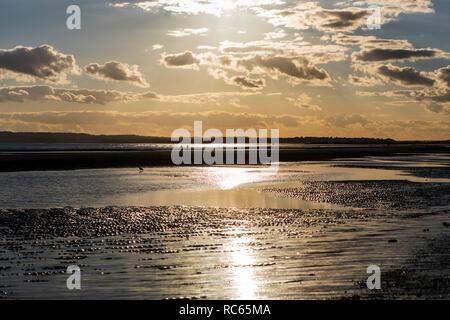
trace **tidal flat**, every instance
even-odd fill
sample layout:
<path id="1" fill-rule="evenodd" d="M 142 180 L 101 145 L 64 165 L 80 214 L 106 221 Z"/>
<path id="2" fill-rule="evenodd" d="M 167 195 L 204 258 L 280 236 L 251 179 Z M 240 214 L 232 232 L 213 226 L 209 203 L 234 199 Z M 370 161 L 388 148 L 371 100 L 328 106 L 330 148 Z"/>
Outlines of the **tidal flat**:
<path id="1" fill-rule="evenodd" d="M 0 174 L 9 187 L 0 192 L 0 243 L 0 298 L 11 299 L 353 299 L 449 299 L 449 274 L 450 198 L 448 177 L 436 175 L 436 169 L 449 166 L 449 157 L 445 155 L 427 155 L 418 157 L 365 158 L 301 163 L 282 163 L 278 172 L 265 174 L 262 169 L 253 167 L 183 168 L 147 168 L 140 174 L 135 168 L 7 173 Z M 381 290 L 368 290 L 365 284 L 368 275 L 366 270 L 371 264 L 381 267 Z M 81 290 L 67 290 L 68 265 L 78 265 L 81 270 Z M 409 168 L 420 166 L 420 175 Z"/>

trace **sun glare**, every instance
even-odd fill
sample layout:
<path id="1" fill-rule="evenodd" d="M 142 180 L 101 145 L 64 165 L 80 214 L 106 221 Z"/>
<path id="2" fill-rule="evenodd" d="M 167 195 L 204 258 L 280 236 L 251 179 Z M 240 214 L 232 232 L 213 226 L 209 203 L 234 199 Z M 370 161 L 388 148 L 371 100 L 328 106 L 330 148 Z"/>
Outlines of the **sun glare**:
<path id="1" fill-rule="evenodd" d="M 251 239 L 238 237 L 231 240 L 231 241 L 225 250 L 230 252 L 231 258 L 233 264 L 232 268 L 233 276 L 233 283 L 237 290 L 237 298 L 247 300 L 256 299 L 256 291 L 258 286 L 254 276 L 253 268 L 254 260 L 248 245 Z"/>

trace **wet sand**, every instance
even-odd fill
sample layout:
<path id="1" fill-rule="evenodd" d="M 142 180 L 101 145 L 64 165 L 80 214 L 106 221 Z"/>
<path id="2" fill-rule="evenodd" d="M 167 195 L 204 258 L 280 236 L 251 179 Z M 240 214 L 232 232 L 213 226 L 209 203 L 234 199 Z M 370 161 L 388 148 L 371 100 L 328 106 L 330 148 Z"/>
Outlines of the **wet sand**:
<path id="1" fill-rule="evenodd" d="M 168 207 L 134 208 L 108 207 L 104 208 L 29 210 L 3 210 L 0 215 L 0 255 L 1 259 L 0 280 L 0 297 L 14 299 L 66 299 L 77 298 L 170 299 L 174 298 L 205 299 L 326 299 L 369 294 L 355 284 L 358 280 L 365 277 L 367 265 L 376 264 L 384 271 L 408 264 L 412 254 L 417 251 L 426 249 L 427 239 L 449 231 L 443 224 L 448 218 L 449 210 L 423 216 L 397 215 L 370 210 L 350 210 L 346 212 L 319 210 L 227 209 L 191 207 Z M 67 265 L 77 264 L 82 269 L 82 290 L 69 291 L 65 286 Z M 448 267 L 432 262 L 427 268 L 448 276 Z M 394 298 L 402 298 L 412 288 L 399 288 Z M 436 297 L 436 291 L 429 291 L 415 298 Z M 434 257 L 444 254 L 448 255 L 448 251 L 434 253 Z M 441 257 L 431 261 L 442 261 Z"/>
<path id="2" fill-rule="evenodd" d="M 0 152 L 0 172 L 36 170 L 61 170 L 103 168 L 134 167 L 167 166 L 171 164 L 171 150 L 156 150 L 148 151 L 65 151 L 61 152 L 57 151 L 45 152 L 40 151 L 16 152 Z M 313 147 L 293 149 L 292 148 L 280 149 L 280 161 L 314 161 L 327 160 L 341 158 L 353 158 L 367 156 L 385 156 L 403 153 L 430 153 L 434 152 L 449 153 L 450 150 L 446 144 L 401 144 L 395 145 L 347 146 L 329 146 Z"/>
<path id="3" fill-rule="evenodd" d="M 424 248 L 417 250 L 405 265 L 386 271 L 384 273 L 381 279 L 381 288 L 384 290 L 374 290 L 368 291 L 366 288 L 366 280 L 362 280 L 355 283 L 355 285 L 362 289 L 352 295 L 342 296 L 341 299 L 363 299 L 367 300 L 394 299 L 431 299 L 435 300 L 442 299 L 450 300 L 450 278 L 448 270 L 450 270 L 450 233 L 446 233 L 440 234 L 427 240 Z M 421 231 L 428 232 L 427 228 Z"/>
<path id="4" fill-rule="evenodd" d="M 400 210 L 404 211 L 409 210 L 426 209 L 432 207 L 444 207 L 449 205 L 450 201 L 450 183 L 421 183 L 397 180 L 393 181 L 387 180 L 381 180 L 379 181 L 335 181 L 303 182 L 301 186 L 294 188 L 272 188 L 263 189 L 267 192 L 271 192 L 279 196 L 293 198 L 308 201 L 324 202 L 353 207 L 382 210 L 391 209 Z"/>

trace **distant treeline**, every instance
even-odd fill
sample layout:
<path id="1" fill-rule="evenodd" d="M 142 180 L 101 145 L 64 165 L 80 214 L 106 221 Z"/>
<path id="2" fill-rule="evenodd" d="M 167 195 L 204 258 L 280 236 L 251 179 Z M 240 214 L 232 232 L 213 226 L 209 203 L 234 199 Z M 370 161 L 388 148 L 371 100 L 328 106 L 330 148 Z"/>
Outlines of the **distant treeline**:
<path id="1" fill-rule="evenodd" d="M 0 143 L 172 143 L 170 137 L 159 137 L 130 135 L 95 135 L 79 133 L 62 133 L 40 132 L 0 132 Z M 279 138 L 280 143 L 324 144 L 384 144 L 407 143 L 422 143 L 426 142 L 441 143 L 450 143 L 450 140 L 442 141 L 396 141 L 392 139 L 366 138 L 319 137 L 294 137 L 290 138 Z"/>
<path id="2" fill-rule="evenodd" d="M 134 135 L 94 135 L 79 133 L 62 133 L 40 132 L 19 132 L 15 133 L 11 132 L 0 132 L 0 143 L 166 143 L 170 142 L 170 138 L 164 137 L 150 137 Z"/>
<path id="3" fill-rule="evenodd" d="M 280 139 L 280 142 L 287 143 L 293 143 L 314 144 L 389 144 L 396 143 L 396 141 L 392 139 L 370 138 L 355 138 L 333 137 L 295 137 L 291 138 L 284 138 Z"/>

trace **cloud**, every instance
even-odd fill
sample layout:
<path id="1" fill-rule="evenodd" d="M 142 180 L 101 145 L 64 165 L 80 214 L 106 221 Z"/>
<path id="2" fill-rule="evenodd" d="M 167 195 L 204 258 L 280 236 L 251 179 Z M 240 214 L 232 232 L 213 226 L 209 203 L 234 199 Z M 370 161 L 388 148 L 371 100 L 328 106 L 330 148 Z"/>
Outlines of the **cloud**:
<path id="1" fill-rule="evenodd" d="M 388 0 L 346 0 L 339 3 L 339 5 L 343 6 L 352 5 L 366 8 L 371 5 L 376 5 L 380 6 L 382 10 L 384 15 L 396 17 L 402 13 L 434 13 L 433 4 L 430 0 L 394 0 L 396 1 Z"/>
<path id="2" fill-rule="evenodd" d="M 408 40 L 394 39 L 390 39 L 378 38 L 374 36 L 353 35 L 341 33 L 338 33 L 331 36 L 324 36 L 322 40 L 328 41 L 330 40 L 335 42 L 341 45 L 354 45 L 362 46 L 366 49 L 376 48 L 391 49 L 398 49 L 413 48 L 412 44 Z"/>
<path id="3" fill-rule="evenodd" d="M 448 89 L 428 89 L 430 90 L 426 90 L 416 91 L 411 94 L 416 97 L 419 100 L 431 100 L 437 102 L 446 103 L 450 103 L 450 90 Z"/>
<path id="4" fill-rule="evenodd" d="M 19 86 L 17 87 L 0 87 L 0 102 L 14 102 L 37 101 L 55 101 L 90 104 L 99 104 L 103 105 L 112 102 L 126 102 L 135 101 L 146 98 L 147 99 L 151 98 L 154 99 L 158 98 L 157 94 L 148 92 L 144 94 L 129 93 L 113 90 L 72 89 L 56 88 L 49 86 Z"/>
<path id="5" fill-rule="evenodd" d="M 202 14 L 208 14 L 220 17 L 226 12 L 250 9 L 268 20 L 274 25 L 300 29 L 314 28 L 325 31 L 352 31 L 366 24 L 366 19 L 371 14 L 367 12 L 368 5 L 379 5 L 382 9 L 381 23 L 386 23 L 403 13 L 434 13 L 431 0 L 356 0 L 346 0 L 335 3 L 335 9 L 321 8 L 316 2 L 310 1 L 298 3 L 299 1 L 265 0 L 245 0 L 239 1 L 231 0 L 227 1 L 223 0 L 108 0 L 109 4 L 116 7 L 135 7 L 147 11 L 164 11 L 175 14 L 197 15 Z M 288 6 L 293 3 L 297 4 L 293 7 Z M 282 7 L 281 9 L 272 9 Z"/>
<path id="6" fill-rule="evenodd" d="M 398 84 L 405 86 L 423 86 L 430 87 L 434 85 L 435 81 L 434 79 L 428 77 L 421 72 L 417 71 L 411 67 L 406 67 L 402 68 L 389 65 L 387 66 L 380 66 L 377 70 L 378 74 Z"/>
<path id="7" fill-rule="evenodd" d="M 346 54 L 347 48 L 339 45 L 311 45 L 307 42 L 299 40 L 288 40 L 282 41 L 260 40 L 243 43 L 227 41 L 221 42 L 219 49 L 222 53 L 237 56 L 241 56 L 246 54 L 261 55 L 275 55 L 294 58 L 300 56 L 309 60 L 314 63 L 321 63 L 325 64 L 334 61 L 341 61 L 345 60 L 347 56 Z"/>
<path id="8" fill-rule="evenodd" d="M 225 92 L 207 92 L 190 94 L 174 95 L 158 95 L 159 101 L 164 102 L 174 103 L 193 104 L 220 104 L 221 99 L 228 98 L 232 98 L 248 96 L 255 95 L 259 93 L 253 92 L 227 91 Z"/>
<path id="9" fill-rule="evenodd" d="M 351 7 L 335 9 L 328 9 L 321 7 L 315 2 L 307 2 L 303 3 L 299 3 L 294 7 L 286 8 L 282 9 L 268 10 L 261 8 L 254 8 L 258 15 L 267 19 L 272 25 L 303 30 L 313 28 L 323 31 L 352 31 L 366 24 L 367 17 L 371 15 L 366 8 Z"/>
<path id="10" fill-rule="evenodd" d="M 326 71 L 318 68 L 310 63 L 307 59 L 297 58 L 291 58 L 279 56 L 264 56 L 256 55 L 250 58 L 239 60 L 236 65 L 244 68 L 248 71 L 251 72 L 258 68 L 273 73 L 286 76 L 294 80 L 299 80 L 320 81 L 325 82 L 331 79 Z"/>
<path id="11" fill-rule="evenodd" d="M 440 50 L 436 49 L 388 49 L 374 48 L 367 50 L 363 50 L 359 52 L 354 52 L 352 55 L 353 60 L 365 62 L 392 61 L 410 60 L 412 61 L 420 59 L 425 59 L 438 58 L 446 55 Z"/>
<path id="12" fill-rule="evenodd" d="M 243 104 L 239 98 L 231 98 L 228 102 L 229 105 L 239 109 L 249 109 L 249 106 L 245 104 Z"/>
<path id="13" fill-rule="evenodd" d="M 187 52 L 176 54 L 163 55 L 162 62 L 166 67 L 170 67 L 177 68 L 175 67 L 188 68 L 195 68 L 197 64 L 201 62 L 197 59 L 191 51 L 185 51 Z"/>
<path id="14" fill-rule="evenodd" d="M 279 39 L 283 38 L 287 36 L 284 30 L 282 29 L 277 29 L 276 31 L 265 33 L 265 38 L 263 39 L 268 40 Z"/>
<path id="15" fill-rule="evenodd" d="M 243 89 L 257 90 L 265 87 L 265 79 L 253 79 L 247 76 L 239 76 L 229 77 L 226 71 L 222 69 L 216 68 L 209 68 L 207 72 L 216 79 L 223 79 L 227 84 L 239 86 Z"/>
<path id="16" fill-rule="evenodd" d="M 213 92 L 207 92 L 177 95 L 165 95 L 149 91 L 142 93 L 133 93 L 114 90 L 69 89 L 60 88 L 56 88 L 49 86 L 19 86 L 15 87 L 0 87 L 0 103 L 5 102 L 13 102 L 22 103 L 28 101 L 53 101 L 77 103 L 88 104 L 99 104 L 103 105 L 115 102 L 133 102 L 145 100 L 154 100 L 158 102 L 165 103 L 196 104 L 219 104 L 224 99 L 249 96 L 257 94 L 256 92 L 239 92 L 235 91 Z"/>
<path id="17" fill-rule="evenodd" d="M 57 83 L 67 82 L 66 81 L 67 74 L 79 74 L 80 72 L 77 66 L 73 55 L 67 55 L 59 52 L 50 45 L 42 45 L 38 47 L 28 47 L 18 46 L 12 49 L 0 49 L 0 71 L 5 70 L 21 76 L 26 75 L 40 80 Z"/>
<path id="18" fill-rule="evenodd" d="M 341 114 L 329 116 L 324 119 L 318 119 L 314 116 L 298 116 L 283 114 L 276 115 L 239 112 L 211 111 L 201 112 L 180 112 L 158 111 L 134 112 L 100 111 L 77 111 L 4 112 L 0 112 L 0 126 L 2 130 L 15 131 L 47 131 L 70 132 L 84 132 L 96 134 L 137 134 L 159 136 L 170 136 L 173 130 L 177 128 L 186 128 L 192 132 L 194 120 L 203 120 L 203 128 L 217 128 L 223 132 L 228 128 L 279 128 L 281 136 L 289 136 L 302 135 L 318 131 L 306 131 L 319 129 L 324 136 L 354 136 L 391 137 L 401 139 L 429 139 L 433 136 L 437 139 L 447 139 L 450 128 L 450 121 L 436 120 L 431 121 L 421 120 L 370 119 L 363 115 Z"/>
<path id="19" fill-rule="evenodd" d="M 312 84 L 319 85 L 329 85 L 330 77 L 326 71 L 317 67 L 306 58 L 299 56 L 287 56 L 267 54 L 268 55 L 252 54 L 247 54 L 243 56 L 230 54 L 228 55 L 218 55 L 212 52 L 207 52 L 196 54 L 196 55 L 189 51 L 182 53 L 167 55 L 163 56 L 162 63 L 168 67 L 198 68 L 199 65 L 205 65 L 209 67 L 208 72 L 217 79 L 223 79 L 230 84 L 240 85 L 241 87 L 250 88 L 262 87 L 264 84 L 262 80 L 250 81 L 249 74 L 256 74 L 268 76 L 276 80 L 280 75 L 288 77 L 289 81 L 295 84 L 301 81 L 306 81 Z M 230 80 L 225 70 L 231 70 L 235 72 L 245 72 L 246 76 L 241 75 Z"/>
<path id="20" fill-rule="evenodd" d="M 197 49 L 202 50 L 213 50 L 217 48 L 216 46 L 204 45 L 201 45 L 197 46 Z"/>
<path id="21" fill-rule="evenodd" d="M 169 30 L 167 33 L 168 36 L 175 37 L 183 37 L 195 35 L 203 36 L 207 36 L 208 28 L 203 27 L 205 28 L 200 28 L 196 29 L 188 28 L 172 30 Z"/>
<path id="22" fill-rule="evenodd" d="M 450 113 L 450 107 L 440 104 L 433 102 L 432 102 L 424 105 L 424 108 L 428 111 L 434 113 L 446 114 L 449 115 Z"/>
<path id="23" fill-rule="evenodd" d="M 428 111 L 435 113 L 450 114 L 450 89 L 438 86 L 426 88 L 418 90 L 401 90 L 385 91 L 365 92 L 358 91 L 356 95 L 375 97 L 383 97 L 388 98 L 390 104 L 397 103 L 392 99 L 403 99 L 403 104 L 405 101 L 413 101 L 420 104 Z"/>
<path id="24" fill-rule="evenodd" d="M 306 93 L 302 93 L 295 99 L 287 99 L 291 101 L 292 101 L 297 108 L 310 110 L 315 111 L 321 111 L 322 109 L 321 107 L 317 105 L 311 104 L 312 98 L 307 95 Z"/>
<path id="25" fill-rule="evenodd" d="M 149 87 L 149 85 L 145 79 L 139 71 L 137 65 L 130 65 L 115 61 L 110 61 L 102 65 L 95 63 L 91 63 L 84 67 L 87 74 L 96 78 L 109 81 L 118 81 L 129 82 L 141 87 Z"/>
<path id="26" fill-rule="evenodd" d="M 360 86 L 369 87 L 383 84 L 383 82 L 378 79 L 374 77 L 361 77 L 353 75 L 349 75 L 349 77 L 348 78 L 350 83 L 355 86 Z"/>
<path id="27" fill-rule="evenodd" d="M 283 1 L 279 0 L 250 0 L 236 1 L 232 0 L 228 1 L 220 0 L 145 0 L 109 0 L 110 5 L 117 7 L 136 7 L 146 11 L 150 11 L 163 10 L 170 13 L 177 14 L 187 14 L 191 15 L 208 14 L 220 17 L 225 11 L 230 12 L 228 11 L 250 8 L 258 6 L 275 5 L 283 4 Z"/>
<path id="28" fill-rule="evenodd" d="M 171 132 L 177 128 L 184 128 L 191 130 L 195 120 L 202 119 L 204 128 L 216 128 L 224 131 L 229 128 L 264 128 L 297 127 L 305 120 L 299 116 L 283 115 L 271 115 L 242 112 L 209 111 L 201 112 L 172 112 L 160 111 L 134 112 L 99 111 L 42 111 L 40 112 L 22 112 L 0 113 L 0 124 L 3 130 L 25 130 L 29 128 L 51 131 L 68 131 L 85 132 L 105 134 L 126 133 L 143 134 L 170 136 Z"/>
<path id="29" fill-rule="evenodd" d="M 244 88 L 253 89 L 260 89 L 264 87 L 266 82 L 262 79 L 253 79 L 243 76 L 236 76 L 231 79 L 233 83 Z"/>
<path id="30" fill-rule="evenodd" d="M 379 97 L 383 97 L 396 98 L 403 97 L 408 96 L 406 97 L 411 97 L 410 93 L 414 91 L 411 90 L 395 90 L 391 91 L 357 91 L 356 94 L 360 96 Z"/>
<path id="31" fill-rule="evenodd" d="M 450 88 L 450 65 L 447 66 L 439 69 L 436 72 L 438 80 L 442 82 L 447 88 Z"/>
<path id="32" fill-rule="evenodd" d="M 325 124 L 330 125 L 336 127 L 344 128 L 350 126 L 358 125 L 363 127 L 370 122 L 370 121 L 363 116 L 359 114 L 341 114 L 339 115 L 330 116 L 324 119 Z"/>
<path id="33" fill-rule="evenodd" d="M 163 46 L 165 45 L 157 44 L 153 44 L 152 46 L 152 50 L 159 50 L 165 47 Z"/>

